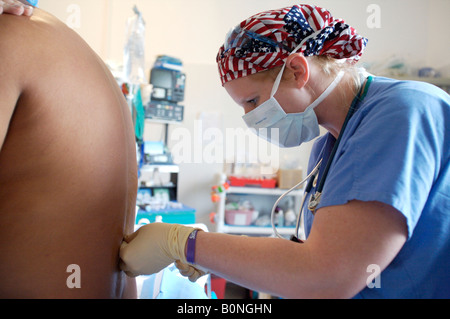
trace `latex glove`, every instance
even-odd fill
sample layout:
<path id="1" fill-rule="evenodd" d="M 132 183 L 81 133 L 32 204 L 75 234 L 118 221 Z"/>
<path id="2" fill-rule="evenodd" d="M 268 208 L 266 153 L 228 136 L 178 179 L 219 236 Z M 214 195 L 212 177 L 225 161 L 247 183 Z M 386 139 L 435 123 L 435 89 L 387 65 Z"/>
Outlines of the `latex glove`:
<path id="1" fill-rule="evenodd" d="M 0 0 L 0 14 L 5 13 L 20 15 L 31 16 L 33 13 L 33 7 L 28 5 L 26 5 L 21 2 L 17 0 Z"/>
<path id="2" fill-rule="evenodd" d="M 140 275 L 157 273 L 172 263 L 178 260 L 183 264 L 187 264 L 185 253 L 186 244 L 188 237 L 195 228 L 175 224 L 157 223 L 153 223 L 141 227 L 133 234 L 125 237 L 120 249 L 121 268 L 127 275 L 132 277 Z"/>
<path id="3" fill-rule="evenodd" d="M 201 267 L 196 267 L 192 266 L 194 265 L 181 263 L 182 262 L 176 260 L 175 265 L 179 270 L 182 275 L 189 278 L 190 281 L 193 282 L 197 281 L 197 279 L 207 274 L 207 272 L 199 268 Z"/>

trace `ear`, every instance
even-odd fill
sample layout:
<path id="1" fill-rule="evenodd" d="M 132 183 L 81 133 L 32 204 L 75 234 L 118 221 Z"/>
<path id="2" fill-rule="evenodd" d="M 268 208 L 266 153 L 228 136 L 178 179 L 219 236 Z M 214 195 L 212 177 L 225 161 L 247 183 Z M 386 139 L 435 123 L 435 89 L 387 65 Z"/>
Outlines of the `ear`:
<path id="1" fill-rule="evenodd" d="M 300 53 L 294 53 L 289 56 L 286 61 L 286 68 L 292 71 L 295 80 L 298 88 L 301 88 L 308 82 L 310 74 L 310 70 L 308 62 L 306 58 Z"/>

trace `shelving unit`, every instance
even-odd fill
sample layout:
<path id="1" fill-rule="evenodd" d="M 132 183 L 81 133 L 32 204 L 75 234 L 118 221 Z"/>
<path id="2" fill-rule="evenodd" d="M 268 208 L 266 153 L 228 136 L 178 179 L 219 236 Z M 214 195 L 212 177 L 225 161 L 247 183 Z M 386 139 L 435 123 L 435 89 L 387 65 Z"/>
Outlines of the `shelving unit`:
<path id="1" fill-rule="evenodd" d="M 270 214 L 273 206 L 278 197 L 287 191 L 286 189 L 272 188 L 242 187 L 228 187 L 230 188 L 220 195 L 220 200 L 218 204 L 218 209 L 216 219 L 217 228 L 216 231 L 224 233 L 260 236 L 268 236 L 272 235 L 273 231 L 271 226 L 253 226 L 255 225 L 246 226 L 228 225 L 225 221 L 225 206 L 228 198 L 233 197 L 237 199 L 247 199 L 251 200 L 256 209 L 262 214 Z M 294 210 L 297 215 L 300 209 L 301 198 L 303 194 L 303 189 L 299 189 L 291 192 L 288 196 L 294 196 Z M 285 227 L 281 226 L 276 228 L 280 234 L 287 237 L 295 233 L 295 227 Z M 287 197 L 280 202 L 282 206 Z"/>
<path id="2" fill-rule="evenodd" d="M 178 165 L 164 164 L 155 164 L 151 165 L 144 165 L 141 169 L 141 175 L 159 173 L 164 174 L 170 174 L 170 185 L 164 185 L 152 186 L 148 188 L 173 188 L 173 198 L 170 200 L 177 200 L 178 179 L 179 169 Z M 146 178 L 141 178 L 140 182 L 145 179 Z"/>
<path id="3" fill-rule="evenodd" d="M 157 192 L 161 195 L 161 192 L 168 194 L 170 203 L 158 205 L 158 202 L 152 204 L 151 209 L 142 207 L 138 210 L 136 218 L 136 224 L 143 223 L 154 222 L 157 216 L 161 216 L 163 221 L 167 223 L 190 224 L 194 224 L 196 220 L 195 215 L 195 209 L 178 202 L 178 184 L 179 166 L 171 164 L 153 164 L 149 165 L 144 165 L 141 169 L 141 176 L 139 180 L 140 187 L 139 192 L 149 189 L 153 197 Z M 152 181 L 157 183 L 151 184 L 142 184 L 146 181 Z M 165 175 L 156 177 L 158 174 Z M 164 178 L 165 182 L 161 182 Z"/>

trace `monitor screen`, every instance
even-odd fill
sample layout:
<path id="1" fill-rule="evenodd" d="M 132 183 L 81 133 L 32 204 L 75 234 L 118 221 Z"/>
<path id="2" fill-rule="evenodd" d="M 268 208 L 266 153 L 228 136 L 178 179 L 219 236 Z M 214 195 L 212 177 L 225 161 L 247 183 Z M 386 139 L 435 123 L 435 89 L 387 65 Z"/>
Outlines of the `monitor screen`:
<path id="1" fill-rule="evenodd" d="M 168 89 L 172 89 L 173 85 L 172 80 L 172 71 L 168 70 L 160 69 L 153 69 L 151 72 L 151 76 L 150 83 L 154 86 Z"/>

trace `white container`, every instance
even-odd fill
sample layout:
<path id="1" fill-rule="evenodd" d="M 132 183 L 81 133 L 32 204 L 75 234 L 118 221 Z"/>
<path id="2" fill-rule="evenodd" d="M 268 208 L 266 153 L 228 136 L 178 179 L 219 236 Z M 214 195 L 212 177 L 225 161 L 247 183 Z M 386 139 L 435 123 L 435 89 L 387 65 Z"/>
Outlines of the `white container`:
<path id="1" fill-rule="evenodd" d="M 252 221 L 253 221 L 254 211 L 252 210 L 226 210 L 225 213 L 225 220 L 226 224 L 231 225 L 242 226 L 246 226 L 251 225 Z"/>

